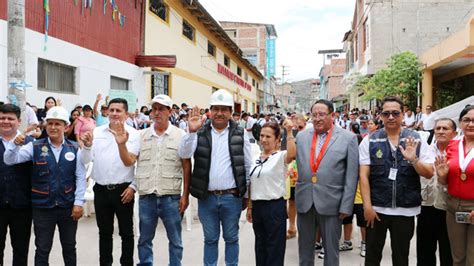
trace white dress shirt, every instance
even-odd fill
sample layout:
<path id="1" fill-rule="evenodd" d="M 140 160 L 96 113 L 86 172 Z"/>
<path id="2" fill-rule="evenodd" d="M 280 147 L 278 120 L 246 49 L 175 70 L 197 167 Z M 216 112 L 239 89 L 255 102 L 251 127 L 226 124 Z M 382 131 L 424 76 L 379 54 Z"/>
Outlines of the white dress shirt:
<path id="1" fill-rule="evenodd" d="M 135 191 L 136 189 L 134 182 L 135 165 L 129 166 L 125 166 L 120 158 L 118 146 L 114 136 L 110 131 L 109 124 L 107 124 L 95 128 L 93 134 L 93 143 L 90 149 L 84 149 L 82 153 L 82 161 L 86 164 L 92 161 L 94 162 L 91 176 L 99 185 L 107 185 L 127 183 L 133 183 L 130 185 Z M 140 148 L 140 135 L 137 130 L 125 124 L 125 130 L 130 134 L 126 145 L 128 152 L 138 156 Z"/>
<path id="2" fill-rule="evenodd" d="M 236 185 L 232 169 L 228 144 L 229 126 L 223 131 L 219 133 L 211 124 L 212 129 L 211 132 L 212 139 L 211 162 L 209 176 L 209 182 L 208 189 L 209 191 L 218 190 L 223 190 L 236 188 Z M 177 154 L 182 158 L 191 158 L 196 150 L 197 144 L 197 133 L 187 133 L 182 140 Z M 244 134 L 244 155 L 246 175 L 247 184 L 249 184 L 249 170 L 252 164 L 252 151 L 248 135 Z"/>

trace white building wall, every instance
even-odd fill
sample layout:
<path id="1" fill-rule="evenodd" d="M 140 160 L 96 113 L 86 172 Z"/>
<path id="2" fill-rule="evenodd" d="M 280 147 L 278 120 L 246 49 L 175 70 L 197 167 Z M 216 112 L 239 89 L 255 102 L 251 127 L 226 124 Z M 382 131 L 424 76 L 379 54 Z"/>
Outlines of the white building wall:
<path id="1" fill-rule="evenodd" d="M 129 80 L 129 89 L 135 91 L 138 99 L 138 105 L 144 104 L 145 98 L 145 79 L 142 70 L 137 66 L 124 61 L 113 58 L 49 36 L 48 39 L 46 52 L 44 49 L 44 34 L 27 29 L 25 33 L 26 73 L 25 82 L 33 87 L 27 89 L 26 96 L 28 102 L 39 107 L 44 106 L 44 99 L 49 96 L 61 99 L 64 107 L 70 111 L 77 103 L 93 105 L 97 93 L 101 93 L 106 96 L 110 88 L 110 77 L 113 76 Z M 74 67 L 76 67 L 75 78 L 75 94 L 40 91 L 37 88 L 37 72 L 38 58 L 40 58 Z M 6 97 L 8 93 L 7 66 L 7 21 L 0 20 L 0 101 L 7 102 Z"/>

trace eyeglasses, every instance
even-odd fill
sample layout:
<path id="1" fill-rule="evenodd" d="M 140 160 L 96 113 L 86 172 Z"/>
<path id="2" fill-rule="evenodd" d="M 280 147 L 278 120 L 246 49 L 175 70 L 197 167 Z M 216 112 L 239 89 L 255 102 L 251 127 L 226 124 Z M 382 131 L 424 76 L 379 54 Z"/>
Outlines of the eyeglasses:
<path id="1" fill-rule="evenodd" d="M 311 114 L 313 118 L 317 118 L 324 119 L 328 114 L 329 113 L 324 113 L 320 112 L 322 113 L 313 113 Z"/>
<path id="2" fill-rule="evenodd" d="M 401 114 L 401 112 L 400 111 L 396 111 L 388 112 L 390 111 L 385 111 L 380 114 L 385 118 L 389 118 L 391 114 L 394 118 L 398 118 Z"/>
<path id="3" fill-rule="evenodd" d="M 471 122 L 474 123 L 474 119 L 467 118 L 463 118 L 461 121 L 461 123 L 466 124 L 464 125 L 469 125 Z"/>

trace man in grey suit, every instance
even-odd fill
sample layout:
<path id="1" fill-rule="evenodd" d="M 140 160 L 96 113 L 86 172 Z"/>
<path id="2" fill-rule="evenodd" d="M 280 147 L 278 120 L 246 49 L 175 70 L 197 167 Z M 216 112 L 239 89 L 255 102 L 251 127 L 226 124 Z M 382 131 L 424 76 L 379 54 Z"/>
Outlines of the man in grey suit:
<path id="1" fill-rule="evenodd" d="M 324 266 L 339 266 L 339 240 L 341 236 L 341 227 L 342 219 L 348 216 L 352 211 L 358 178 L 358 143 L 355 135 L 347 131 L 333 125 L 334 110 L 332 102 L 325 100 L 318 100 L 311 108 L 313 127 L 300 132 L 297 136 L 297 154 L 298 180 L 296 184 L 295 196 L 297 211 L 297 221 L 298 231 L 305 233 L 299 235 L 298 241 L 299 251 L 299 265 L 314 265 L 314 247 L 317 228 L 320 227 L 325 253 Z"/>

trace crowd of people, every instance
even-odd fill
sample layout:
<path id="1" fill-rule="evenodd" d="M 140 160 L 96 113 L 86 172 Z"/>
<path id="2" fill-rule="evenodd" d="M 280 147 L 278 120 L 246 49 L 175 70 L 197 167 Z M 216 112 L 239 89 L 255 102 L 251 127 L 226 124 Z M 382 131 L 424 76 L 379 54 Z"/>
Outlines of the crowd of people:
<path id="1" fill-rule="evenodd" d="M 8 227 L 12 238 L 13 265 L 27 265 L 29 244 L 32 224 L 35 237 L 35 265 L 48 265 L 55 230 L 58 226 L 65 265 L 77 265 L 76 232 L 83 211 L 87 166 L 92 167 L 91 177 L 94 181 L 94 201 L 99 238 L 99 265 L 112 265 L 114 216 L 118 223 L 121 246 L 120 265 L 133 265 L 135 244 L 133 228 L 133 207 L 136 192 L 139 196 L 139 214 L 138 265 L 154 265 L 153 244 L 158 218 L 163 222 L 169 243 L 169 265 L 181 265 L 183 254 L 181 219 L 189 204 L 190 195 L 198 199 L 198 214 L 203 230 L 204 265 L 217 265 L 221 230 L 225 246 L 225 265 L 239 265 L 239 220 L 243 210 L 255 233 L 255 265 L 284 265 L 287 239 L 298 237 L 299 265 L 314 265 L 316 255 L 323 260 L 326 266 L 339 265 L 339 253 L 354 249 L 351 237 L 354 215 L 361 234 L 360 255 L 365 258 L 365 265 L 380 265 L 387 231 L 390 235 L 393 265 L 408 265 L 410 242 L 416 232 L 417 265 L 436 265 L 438 249 L 440 265 L 474 266 L 474 162 L 474 106 L 467 106 L 461 111 L 457 122 L 449 118 L 438 117 L 428 105 L 424 114 L 419 106 L 415 113 L 397 97 L 386 97 L 374 111 L 353 109 L 349 112 L 335 111 L 332 101 L 317 100 L 308 113 L 252 114 L 234 111 L 234 97 L 224 89 L 211 94 L 209 109 L 181 105 L 181 109 L 168 95 L 156 95 L 148 105 L 129 114 L 127 101 L 121 98 L 107 99 L 98 94 L 94 105 L 78 105 L 69 113 L 56 98 L 47 97 L 41 110 L 29 105 L 25 110 L 28 127 L 19 132 L 21 110 L 16 105 L 0 104 L 0 265 L 3 265 L 3 251 Z M 254 157 L 252 149 L 256 145 L 262 152 Z"/>

